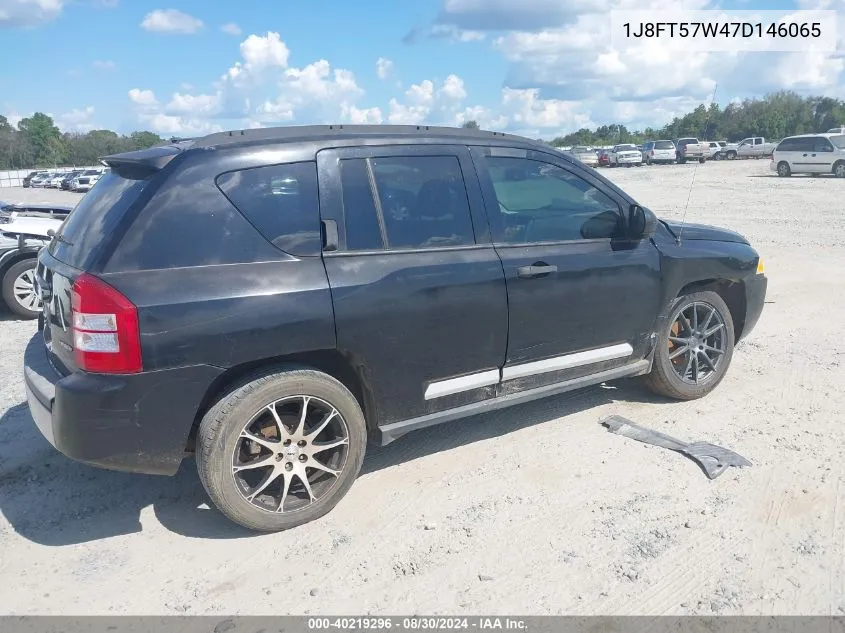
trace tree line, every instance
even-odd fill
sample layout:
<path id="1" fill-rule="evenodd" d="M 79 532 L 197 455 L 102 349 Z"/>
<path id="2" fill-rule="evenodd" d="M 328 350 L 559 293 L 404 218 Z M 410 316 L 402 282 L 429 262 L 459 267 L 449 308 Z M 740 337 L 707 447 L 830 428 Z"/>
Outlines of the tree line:
<path id="1" fill-rule="evenodd" d="M 701 105 L 682 117 L 677 117 L 664 127 L 632 131 L 621 124 L 602 125 L 593 130 L 585 128 L 553 138 L 551 144 L 557 146 L 586 145 L 592 146 L 625 143 L 640 143 L 652 139 L 674 139 L 691 135 L 702 140 L 723 140 L 734 141 L 751 136 L 762 136 L 775 140 L 795 134 L 819 132 L 845 124 L 845 101 L 827 97 L 803 97 L 793 92 L 782 91 L 761 98 L 733 102 L 722 108 L 717 104 Z M 153 132 L 141 131 L 122 136 L 110 130 L 95 130 L 85 133 L 62 133 L 49 115 L 37 113 L 21 120 L 15 128 L 4 115 L 0 115 L 0 170 L 96 164 L 100 156 L 147 148 L 165 141 Z M 466 121 L 462 127 L 478 130 L 477 121 Z"/>
<path id="2" fill-rule="evenodd" d="M 592 130 L 585 128 L 553 139 L 550 144 L 557 146 L 586 145 L 590 146 L 611 145 L 622 143 L 642 143 L 648 140 L 673 139 L 684 137 L 693 137 L 710 141 L 724 140 L 733 142 L 752 136 L 761 136 L 774 140 L 798 134 L 823 132 L 835 127 L 845 125 L 845 102 L 834 98 L 813 96 L 803 97 L 793 92 L 782 91 L 757 99 L 747 99 L 740 102 L 732 102 L 722 109 L 718 104 L 700 105 L 691 112 L 681 117 L 676 117 L 664 127 L 632 131 L 620 124 L 604 125 Z"/>
<path id="3" fill-rule="evenodd" d="M 17 170 L 35 168 L 49 168 L 61 166 L 84 166 L 97 164 L 100 157 L 111 154 L 147 148 L 162 143 L 164 139 L 153 133 L 145 131 L 134 132 L 127 136 L 118 134 L 110 130 L 95 130 L 85 133 L 62 133 L 49 115 L 36 113 L 29 117 L 22 119 L 15 128 L 4 115 L 0 115 L 0 170 Z"/>

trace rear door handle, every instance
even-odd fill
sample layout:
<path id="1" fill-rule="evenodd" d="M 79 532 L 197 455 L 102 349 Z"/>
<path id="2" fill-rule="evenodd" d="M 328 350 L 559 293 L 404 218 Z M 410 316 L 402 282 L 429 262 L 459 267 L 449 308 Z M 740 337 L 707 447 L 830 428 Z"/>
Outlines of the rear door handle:
<path id="1" fill-rule="evenodd" d="M 556 265 L 549 265 L 542 262 L 537 262 L 532 265 L 526 266 L 521 266 L 517 268 L 517 273 L 520 278 L 537 278 L 544 277 L 552 273 L 556 273 L 558 269 Z"/>

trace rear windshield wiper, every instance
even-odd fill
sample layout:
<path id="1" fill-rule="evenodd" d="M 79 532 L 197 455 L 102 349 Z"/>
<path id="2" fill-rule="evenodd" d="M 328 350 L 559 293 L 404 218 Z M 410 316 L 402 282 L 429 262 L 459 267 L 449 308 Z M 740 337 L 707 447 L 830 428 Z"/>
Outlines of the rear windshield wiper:
<path id="1" fill-rule="evenodd" d="M 60 234 L 56 234 L 55 230 L 50 229 L 46 232 L 47 236 L 56 240 L 61 243 L 63 243 L 69 246 L 73 246 L 73 243 L 69 241 Z"/>

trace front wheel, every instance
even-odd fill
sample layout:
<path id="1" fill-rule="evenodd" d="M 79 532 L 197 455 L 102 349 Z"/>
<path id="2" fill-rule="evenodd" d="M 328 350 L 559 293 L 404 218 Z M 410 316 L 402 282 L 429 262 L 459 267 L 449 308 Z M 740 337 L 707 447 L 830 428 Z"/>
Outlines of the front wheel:
<path id="1" fill-rule="evenodd" d="M 354 482 L 362 465 L 366 444 L 366 426 L 361 407 L 351 392 L 337 380 L 319 371 L 300 367 L 284 367 L 263 372 L 247 378 L 211 407 L 202 420 L 197 439 L 197 465 L 200 478 L 213 503 L 230 519 L 249 529 L 268 532 L 289 529 L 317 519 L 327 513 L 342 499 Z"/>
<path id="2" fill-rule="evenodd" d="M 839 161 L 834 165 L 833 169 L 833 173 L 836 177 L 841 178 L 845 178 L 845 161 Z"/>
<path id="3" fill-rule="evenodd" d="M 9 309 L 18 316 L 27 319 L 37 319 L 41 311 L 41 302 L 38 296 L 35 276 L 36 268 L 36 258 L 30 258 L 19 262 L 11 266 L 6 272 L 2 280 L 2 297 Z"/>
<path id="4" fill-rule="evenodd" d="M 715 388 L 723 378 L 730 364 L 734 347 L 734 326 L 728 307 L 717 293 L 710 291 L 701 291 L 676 298 L 665 327 L 658 335 L 651 373 L 645 377 L 646 385 L 654 392 L 673 399 L 690 400 L 705 396 Z"/>
<path id="5" fill-rule="evenodd" d="M 706 162 L 706 158 L 702 157 L 699 159 L 699 163 L 702 164 L 704 164 Z"/>

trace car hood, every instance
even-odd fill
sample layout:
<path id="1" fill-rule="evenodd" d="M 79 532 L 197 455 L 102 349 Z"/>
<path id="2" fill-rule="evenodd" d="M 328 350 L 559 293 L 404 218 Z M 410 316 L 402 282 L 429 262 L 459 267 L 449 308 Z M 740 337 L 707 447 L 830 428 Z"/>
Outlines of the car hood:
<path id="1" fill-rule="evenodd" d="M 0 232 L 10 234 L 21 234 L 48 237 L 47 231 L 50 230 L 58 231 L 63 221 L 59 219 L 43 218 L 25 218 L 15 218 L 9 223 L 0 225 Z"/>
<path id="2" fill-rule="evenodd" d="M 683 240 L 703 240 L 729 242 L 733 242 L 745 244 L 749 244 L 749 242 L 745 237 L 738 233 L 730 230 L 703 224 L 693 224 L 689 223 L 683 224 L 676 222 L 662 222 L 676 238 L 680 234 Z"/>

